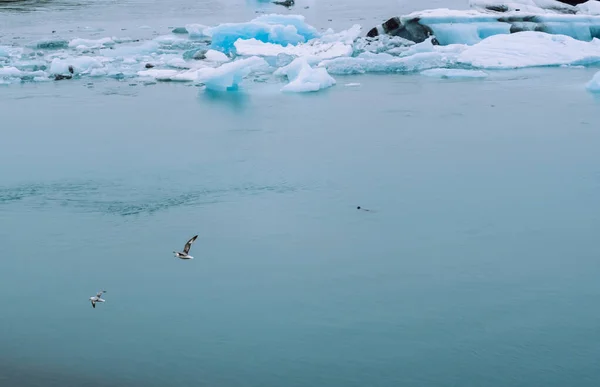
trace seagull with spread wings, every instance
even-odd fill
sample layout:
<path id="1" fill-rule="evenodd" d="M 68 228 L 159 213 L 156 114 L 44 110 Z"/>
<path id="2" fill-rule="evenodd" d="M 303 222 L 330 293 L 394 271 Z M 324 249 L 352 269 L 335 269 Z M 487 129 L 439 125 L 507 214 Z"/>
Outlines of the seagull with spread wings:
<path id="1" fill-rule="evenodd" d="M 93 308 L 95 308 L 95 304 L 98 302 L 105 302 L 105 300 L 101 298 L 102 294 L 107 292 L 105 290 L 101 290 L 94 296 L 90 297 L 91 305 L 92 303 Z"/>
<path id="2" fill-rule="evenodd" d="M 172 252 L 176 255 L 174 256 L 177 257 L 181 259 L 194 259 L 192 258 L 194 257 L 189 255 L 189 251 L 193 242 L 197 239 L 198 235 L 196 235 L 189 240 L 188 240 L 184 247 L 183 252 L 178 252 L 174 251 Z"/>

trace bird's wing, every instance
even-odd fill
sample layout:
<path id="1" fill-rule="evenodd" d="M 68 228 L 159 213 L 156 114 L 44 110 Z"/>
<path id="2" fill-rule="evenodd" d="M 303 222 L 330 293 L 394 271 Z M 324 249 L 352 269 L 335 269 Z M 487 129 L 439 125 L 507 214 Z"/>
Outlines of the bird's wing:
<path id="1" fill-rule="evenodd" d="M 102 290 L 98 292 L 96 296 L 97 298 L 101 298 L 102 294 L 106 292 L 107 291 Z"/>
<path id="2" fill-rule="evenodd" d="M 191 247 L 192 243 L 195 243 L 194 242 L 198 236 L 199 235 L 196 235 L 190 239 L 185 245 L 183 251 L 184 254 L 188 254 Z"/>
<path id="3" fill-rule="evenodd" d="M 93 307 L 94 309 L 95 307 L 95 303 L 92 299 L 91 303 Z"/>

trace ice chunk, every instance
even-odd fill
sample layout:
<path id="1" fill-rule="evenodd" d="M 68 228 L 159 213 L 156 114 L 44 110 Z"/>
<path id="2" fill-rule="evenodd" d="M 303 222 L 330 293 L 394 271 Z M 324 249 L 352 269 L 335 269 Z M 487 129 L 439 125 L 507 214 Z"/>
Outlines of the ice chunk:
<path id="1" fill-rule="evenodd" d="M 182 58 L 176 57 L 177 58 L 172 58 L 168 60 L 167 60 L 166 64 L 171 67 L 175 68 L 186 69 L 190 69 L 191 65 Z"/>
<path id="2" fill-rule="evenodd" d="M 596 72 L 592 79 L 586 84 L 586 89 L 591 92 L 596 93 L 600 93 L 600 71 L 599 71 L 597 72 Z"/>
<path id="3" fill-rule="evenodd" d="M 580 41 L 564 35 L 551 35 L 539 32 L 526 31 L 509 35 L 499 35 L 493 36 L 473 46 L 469 47 L 458 56 L 458 62 L 480 68 L 497 69 L 506 69 L 539 66 L 558 66 L 564 64 L 591 64 L 600 62 L 600 40 L 596 39 L 590 42 Z"/>
<path id="4" fill-rule="evenodd" d="M 171 80 L 172 77 L 178 74 L 178 70 L 158 69 L 148 69 L 150 70 L 138 71 L 137 74 L 141 77 L 148 77 L 153 78 L 160 81 L 164 81 Z"/>
<path id="5" fill-rule="evenodd" d="M 453 51 L 438 51 L 417 53 L 413 55 L 404 57 L 397 57 L 384 53 L 377 54 L 368 52 L 363 53 L 356 57 L 345 57 L 326 60 L 320 63 L 318 67 L 325 67 L 332 74 L 357 74 L 369 72 L 407 72 L 420 71 L 432 68 L 441 67 L 450 67 L 455 64 L 458 53 L 463 49 L 459 46 L 455 46 Z"/>
<path id="6" fill-rule="evenodd" d="M 207 26 L 200 24 L 188 24 L 184 26 L 187 32 L 189 37 L 192 38 L 198 38 L 205 37 L 207 36 L 204 31 L 208 28 Z"/>
<path id="7" fill-rule="evenodd" d="M 469 4 L 471 8 L 482 10 L 482 11 L 505 12 L 517 11 L 535 13 L 575 13 L 577 9 L 576 7 L 554 0 L 513 0 L 509 1 L 487 0 L 470 0 Z"/>
<path id="8" fill-rule="evenodd" d="M 21 76 L 22 75 L 22 71 L 21 71 L 15 67 L 0 67 L 0 78 L 13 78 L 13 77 L 17 78 Z"/>
<path id="9" fill-rule="evenodd" d="M 240 82 L 253 71 L 268 67 L 267 62 L 262 58 L 254 56 L 254 57 L 247 58 L 226 63 L 216 68 L 204 68 L 197 71 L 197 80 L 205 85 L 207 89 L 219 91 L 233 90 L 237 89 Z"/>
<path id="10" fill-rule="evenodd" d="M 488 76 L 488 74 L 480 70 L 457 69 L 439 68 L 435 68 L 433 69 L 425 70 L 420 73 L 426 76 L 440 78 L 484 78 Z"/>
<path id="11" fill-rule="evenodd" d="M 247 56 L 253 55 L 260 56 L 275 56 L 283 54 L 301 57 L 312 57 L 312 62 L 344 56 L 350 56 L 353 52 L 352 46 L 340 42 L 322 43 L 317 40 L 310 41 L 308 44 L 301 43 L 295 46 L 290 45 L 286 46 L 262 41 L 255 39 L 250 39 L 246 40 L 238 39 L 234 44 L 237 54 Z"/>
<path id="12" fill-rule="evenodd" d="M 100 39 L 93 40 L 95 39 L 85 39 L 77 38 L 70 41 L 68 45 L 71 48 L 89 48 L 87 49 L 95 48 L 99 48 L 107 46 L 111 46 L 115 44 L 114 39 L 107 37 Z"/>
<path id="13" fill-rule="evenodd" d="M 227 62 L 231 59 L 230 58 L 222 52 L 214 50 L 210 50 L 206 51 L 205 56 L 205 58 L 207 61 L 220 63 Z"/>
<path id="14" fill-rule="evenodd" d="M 348 83 L 343 86 L 350 87 L 357 87 L 361 85 L 360 83 Z"/>
<path id="15" fill-rule="evenodd" d="M 274 75 L 285 75 L 290 82 L 280 90 L 286 92 L 313 92 L 330 87 L 336 84 L 336 82 L 334 78 L 330 76 L 325 68 L 313 68 L 310 66 L 305 58 L 296 58 L 293 62 L 286 66 L 278 69 L 274 72 Z"/>
<path id="16" fill-rule="evenodd" d="M 50 65 L 50 73 L 55 74 L 69 74 L 69 66 L 73 66 L 72 67 L 75 73 L 89 73 L 93 69 L 104 67 L 101 58 L 85 56 L 80 56 L 67 59 L 63 59 L 57 58 L 53 59 Z"/>
<path id="17" fill-rule="evenodd" d="M 320 41 L 326 43 L 337 42 L 350 45 L 360 36 L 362 27 L 358 24 L 354 24 L 350 29 L 346 30 L 336 33 L 333 30 L 329 29 L 320 37 Z"/>
<path id="18" fill-rule="evenodd" d="M 212 47 L 227 52 L 231 50 L 234 46 L 234 42 L 239 39 L 255 39 L 264 42 L 269 42 L 279 44 L 283 46 L 290 44 L 294 45 L 314 38 L 319 35 L 315 28 L 310 26 L 304 22 L 304 17 L 300 15 L 263 15 L 249 22 L 241 23 L 227 23 L 214 27 L 205 29 L 204 33 L 212 37 Z"/>
<path id="19" fill-rule="evenodd" d="M 599 2 L 595 0 L 591 0 L 584 3 L 577 5 L 576 7 L 579 13 L 591 15 L 600 15 L 600 2 Z"/>

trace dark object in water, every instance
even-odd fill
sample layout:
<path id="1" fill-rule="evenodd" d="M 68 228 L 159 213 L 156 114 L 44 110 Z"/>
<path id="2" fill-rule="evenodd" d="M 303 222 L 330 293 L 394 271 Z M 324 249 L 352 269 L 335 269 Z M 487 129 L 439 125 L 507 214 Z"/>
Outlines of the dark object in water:
<path id="1" fill-rule="evenodd" d="M 68 71 L 72 74 L 74 73 L 74 69 L 72 65 L 69 65 L 68 67 Z"/>
<path id="2" fill-rule="evenodd" d="M 69 75 L 55 74 L 54 79 L 56 81 L 67 79 L 72 79 L 72 75 Z"/>
<path id="3" fill-rule="evenodd" d="M 293 0 L 284 0 L 282 1 L 273 1 L 273 4 L 280 5 L 284 6 L 289 8 L 295 5 L 295 1 Z"/>
<path id="4" fill-rule="evenodd" d="M 149 69 L 155 67 L 155 66 L 149 63 L 148 62 L 145 66 L 146 69 Z"/>
<path id="5" fill-rule="evenodd" d="M 397 36 L 420 44 L 434 34 L 430 27 L 420 24 L 418 18 L 410 19 L 403 25 L 398 17 L 393 17 L 381 25 L 373 28 L 367 32 L 367 37 L 374 37 L 385 34 L 392 36 Z M 434 37 L 432 40 L 432 44 L 439 45 L 438 40 Z"/>

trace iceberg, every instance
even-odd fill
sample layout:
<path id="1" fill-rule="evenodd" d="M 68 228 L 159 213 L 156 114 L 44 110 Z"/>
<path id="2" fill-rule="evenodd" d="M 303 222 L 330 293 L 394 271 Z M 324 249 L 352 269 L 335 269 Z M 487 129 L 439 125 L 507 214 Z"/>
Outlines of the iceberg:
<path id="1" fill-rule="evenodd" d="M 479 68 L 494 69 L 511 69 L 541 66 L 579 65 L 588 65 L 600 62 L 600 40 L 595 39 L 590 42 L 580 41 L 565 35 L 550 35 L 545 33 L 528 31 L 507 35 L 499 35 L 488 38 L 475 45 L 468 47 L 458 55 L 457 62 Z"/>
<path id="2" fill-rule="evenodd" d="M 300 15 L 264 15 L 244 23 L 227 23 L 214 27 L 204 29 L 204 33 L 212 38 L 211 47 L 226 52 L 231 51 L 234 47 L 234 43 L 239 39 L 255 39 L 264 42 L 276 43 L 286 47 L 289 43 L 293 45 L 304 42 L 319 36 L 318 31 L 313 27 L 304 22 L 304 17 Z"/>
<path id="3" fill-rule="evenodd" d="M 207 89 L 217 91 L 221 91 L 236 90 L 243 79 L 254 71 L 268 67 L 267 62 L 262 58 L 255 56 L 226 63 L 216 68 L 207 67 L 196 71 L 197 77 L 197 81 L 204 84 Z"/>
<path id="4" fill-rule="evenodd" d="M 453 44 L 475 44 L 491 36 L 502 34 L 511 34 L 524 31 L 534 31 L 566 35 L 579 40 L 590 41 L 594 38 L 600 38 L 600 6 L 596 0 L 575 7 L 552 0 L 523 0 L 519 2 L 501 2 L 486 0 L 471 3 L 472 9 L 466 10 L 452 10 L 444 8 L 425 10 L 398 17 L 393 17 L 381 25 L 374 27 L 367 34 L 368 38 L 383 35 L 399 36 L 417 43 L 435 35 L 436 42 L 442 45 Z"/>
<path id="5" fill-rule="evenodd" d="M 318 68 L 314 69 L 310 66 L 305 58 L 297 58 L 288 65 L 278 69 L 274 73 L 274 75 L 282 75 L 286 76 L 290 82 L 280 90 L 284 92 L 313 92 L 330 87 L 336 84 L 335 79 L 330 76 L 325 68 Z"/>

